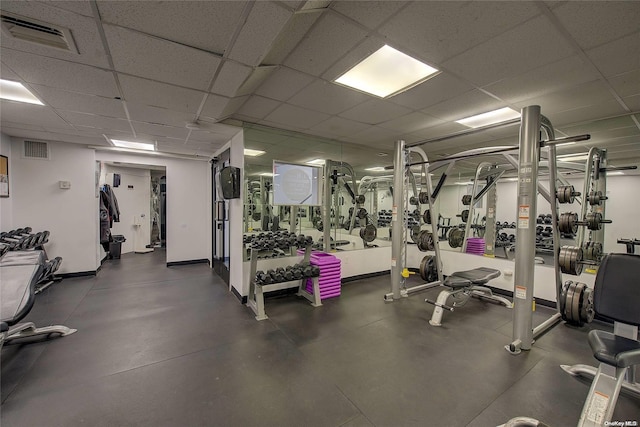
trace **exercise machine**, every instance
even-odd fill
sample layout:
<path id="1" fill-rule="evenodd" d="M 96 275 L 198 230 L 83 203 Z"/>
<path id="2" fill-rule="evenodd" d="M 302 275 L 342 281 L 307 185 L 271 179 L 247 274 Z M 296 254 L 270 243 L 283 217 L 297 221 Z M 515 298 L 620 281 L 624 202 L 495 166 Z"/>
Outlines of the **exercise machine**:
<path id="1" fill-rule="evenodd" d="M 2 279 L 0 286 L 0 347 L 15 340 L 37 336 L 49 336 L 56 333 L 63 337 L 72 334 L 77 330 L 58 325 L 37 328 L 33 322 L 20 322 L 30 311 L 34 305 L 38 280 L 42 277 L 45 260 L 44 251 L 35 250 L 33 251 L 22 251 L 8 252 L 0 258 L 0 275 Z"/>
<path id="2" fill-rule="evenodd" d="M 588 340 L 594 356 L 600 362 L 597 370 L 583 365 L 576 365 L 572 367 L 561 366 L 574 376 L 591 373 L 593 380 L 578 422 L 578 427 L 596 427 L 610 425 L 620 391 L 627 391 L 636 398 L 640 398 L 640 388 L 635 381 L 635 369 L 640 363 L 640 342 L 638 338 L 638 326 L 640 326 L 640 294 L 636 290 L 637 278 L 640 273 L 640 255 L 630 254 L 609 254 L 603 258 L 599 268 L 594 288 L 594 307 L 596 314 L 607 320 L 614 321 L 614 333 L 598 330 L 589 331 Z M 503 425 L 509 427 L 538 426 L 546 425 L 533 418 L 517 417 Z"/>

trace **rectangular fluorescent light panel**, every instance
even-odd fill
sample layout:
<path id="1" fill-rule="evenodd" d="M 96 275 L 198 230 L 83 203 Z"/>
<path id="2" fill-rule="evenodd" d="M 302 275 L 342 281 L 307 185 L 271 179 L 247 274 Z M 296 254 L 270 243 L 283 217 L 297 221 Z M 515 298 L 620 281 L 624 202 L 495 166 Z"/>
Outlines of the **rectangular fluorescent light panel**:
<path id="1" fill-rule="evenodd" d="M 335 82 L 373 95 L 384 98 L 400 92 L 438 72 L 438 70 L 389 46 L 385 45 L 352 68 L 344 74 L 336 79 Z"/>
<path id="2" fill-rule="evenodd" d="M 382 172 L 386 170 L 384 167 L 373 167 L 369 168 L 364 169 L 368 171 L 378 172 Z"/>
<path id="3" fill-rule="evenodd" d="M 27 103 L 40 105 L 44 105 L 39 99 L 28 90 L 25 86 L 18 82 L 0 79 L 0 98 L 15 101 Z"/>
<path id="4" fill-rule="evenodd" d="M 245 148 L 244 151 L 244 155 L 247 156 L 255 157 L 258 156 L 265 154 L 265 151 Z"/>
<path id="5" fill-rule="evenodd" d="M 269 172 L 264 172 L 259 174 L 261 176 L 269 177 L 273 177 L 274 175 L 273 173 Z"/>
<path id="6" fill-rule="evenodd" d="M 155 147 L 154 144 L 135 142 L 111 139 L 111 141 L 116 147 L 125 148 L 137 149 L 151 151 L 155 151 Z"/>
<path id="7" fill-rule="evenodd" d="M 477 128 L 506 121 L 520 117 L 520 113 L 508 107 L 505 107 L 500 109 L 461 119 L 456 121 L 458 123 L 471 128 Z"/>
<path id="8" fill-rule="evenodd" d="M 308 164 L 317 165 L 323 165 L 325 164 L 325 160 L 323 159 L 315 159 L 313 160 L 305 162 Z"/>
<path id="9" fill-rule="evenodd" d="M 581 154 L 577 155 L 568 155 L 558 156 L 556 157 L 558 161 L 564 162 L 568 162 L 586 160 L 588 159 L 588 154 Z"/>

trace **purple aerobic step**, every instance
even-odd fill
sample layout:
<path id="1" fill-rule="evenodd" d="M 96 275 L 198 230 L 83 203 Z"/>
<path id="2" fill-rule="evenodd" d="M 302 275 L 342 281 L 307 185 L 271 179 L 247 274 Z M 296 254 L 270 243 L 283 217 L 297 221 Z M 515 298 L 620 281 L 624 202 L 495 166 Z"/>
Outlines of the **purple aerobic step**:
<path id="1" fill-rule="evenodd" d="M 333 255 L 318 251 L 313 251 L 310 257 L 310 264 L 320 267 L 320 275 L 318 279 L 321 300 L 340 295 L 341 291 L 341 261 Z M 307 279 L 305 287 L 308 293 L 313 293 L 313 288 L 312 279 Z M 304 255 L 304 251 L 298 250 L 298 255 Z"/>

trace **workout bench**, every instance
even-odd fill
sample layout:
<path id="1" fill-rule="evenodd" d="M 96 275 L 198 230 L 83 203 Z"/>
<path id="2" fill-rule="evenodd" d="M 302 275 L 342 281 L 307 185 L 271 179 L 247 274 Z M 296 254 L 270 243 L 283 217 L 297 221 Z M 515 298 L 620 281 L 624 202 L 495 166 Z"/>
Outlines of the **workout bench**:
<path id="1" fill-rule="evenodd" d="M 77 329 L 71 329 L 65 326 L 58 325 L 36 328 L 34 323 L 30 322 L 19 323 L 30 311 L 35 301 L 36 285 L 42 274 L 44 262 L 44 252 L 39 250 L 33 251 L 22 251 L 8 252 L 0 258 L 0 276 L 2 280 L 0 286 L 0 349 L 3 344 L 22 338 L 43 335 L 47 336 L 54 333 L 64 336 L 74 333 Z"/>
<path id="2" fill-rule="evenodd" d="M 425 302 L 435 305 L 435 309 L 429 323 L 433 326 L 441 326 L 441 323 L 444 309 L 451 311 L 466 304 L 471 297 L 474 296 L 486 299 L 503 304 L 508 308 L 514 307 L 511 302 L 505 298 L 495 295 L 488 287 L 484 286 L 489 280 L 499 277 L 501 274 L 499 270 L 483 267 L 464 271 L 455 272 L 447 277 L 442 286 L 449 288 L 440 292 L 436 301 L 425 299 Z M 447 305 L 447 301 L 451 297 L 453 301 L 453 305 Z"/>

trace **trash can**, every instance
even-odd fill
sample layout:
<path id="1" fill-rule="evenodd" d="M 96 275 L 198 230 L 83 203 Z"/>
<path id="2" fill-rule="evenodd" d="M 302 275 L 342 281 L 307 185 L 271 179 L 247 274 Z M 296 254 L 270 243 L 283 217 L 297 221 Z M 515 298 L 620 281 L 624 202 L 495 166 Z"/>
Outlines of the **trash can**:
<path id="1" fill-rule="evenodd" d="M 122 235 L 112 235 L 113 241 L 109 245 L 109 259 L 121 259 L 121 247 L 122 243 L 126 241 L 126 238 Z"/>

